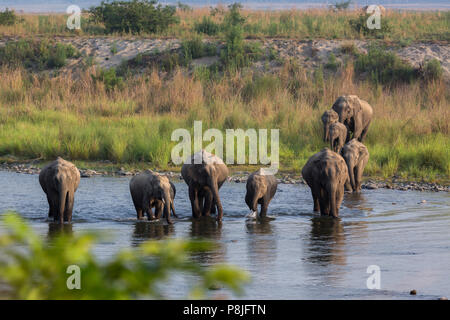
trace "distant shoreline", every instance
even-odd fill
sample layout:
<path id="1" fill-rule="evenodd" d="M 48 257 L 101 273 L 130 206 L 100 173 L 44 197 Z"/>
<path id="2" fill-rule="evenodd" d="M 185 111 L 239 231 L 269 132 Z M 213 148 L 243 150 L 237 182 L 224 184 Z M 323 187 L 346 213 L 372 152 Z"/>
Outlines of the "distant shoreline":
<path id="1" fill-rule="evenodd" d="M 297 10 L 320 9 L 326 9 L 335 2 L 332 1 L 327 3 L 288 3 L 270 4 L 269 2 L 257 3 L 244 3 L 243 5 L 244 9 L 253 10 L 273 11 L 280 10 L 289 10 L 293 9 Z M 410 11 L 446 11 L 450 10 L 450 3 L 401 3 L 395 4 L 381 4 L 388 9 Z M 27 5 L 17 6 L 13 4 L 11 5 L 0 5 L 0 12 L 8 8 L 20 13 L 27 14 L 61 14 L 66 13 L 67 6 L 64 4 L 58 5 L 54 5 L 53 8 L 43 8 L 38 5 Z M 217 5 L 217 3 L 209 4 L 191 4 L 187 2 L 188 5 L 195 9 L 206 8 Z M 348 10 L 354 10 L 363 7 L 363 5 L 358 5 L 352 4 Z M 176 3 L 168 2 L 160 2 L 165 5 L 176 5 Z M 83 6 L 82 9 L 86 10 L 90 8 Z"/>

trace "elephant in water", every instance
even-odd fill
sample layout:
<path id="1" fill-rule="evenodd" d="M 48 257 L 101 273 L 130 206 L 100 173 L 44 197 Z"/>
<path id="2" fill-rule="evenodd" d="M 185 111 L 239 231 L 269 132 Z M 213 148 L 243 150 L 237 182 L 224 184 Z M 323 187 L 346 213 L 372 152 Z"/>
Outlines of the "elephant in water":
<path id="1" fill-rule="evenodd" d="M 331 215 L 338 218 L 339 208 L 342 202 L 344 194 L 344 186 L 348 178 L 347 166 L 344 159 L 338 154 L 327 148 L 325 148 L 311 157 L 302 169 L 302 176 L 311 189 L 314 203 L 314 211 L 320 211 L 322 215 Z"/>
<path id="2" fill-rule="evenodd" d="M 228 177 L 228 169 L 224 162 L 218 157 L 204 150 L 201 150 L 191 156 L 186 163 L 182 166 L 181 173 L 184 180 L 188 186 L 189 190 L 189 197 L 191 202 L 193 218 L 197 218 L 201 216 L 209 216 L 211 212 L 215 212 L 215 206 L 218 211 L 217 220 L 221 222 L 223 215 L 223 210 L 219 194 L 219 189 Z"/>
<path id="3" fill-rule="evenodd" d="M 156 219 L 160 219 L 162 214 L 163 214 L 164 208 L 164 200 L 155 199 L 151 201 L 150 206 L 150 212 L 152 208 L 155 208 L 155 215 Z M 176 189 L 175 185 L 171 182 L 169 181 L 171 187 L 170 192 L 170 196 L 172 200 L 170 208 L 174 217 L 178 218 L 174 208 L 174 200 L 176 193 Z"/>
<path id="4" fill-rule="evenodd" d="M 346 189 L 350 191 L 357 192 L 361 192 L 361 181 L 364 169 L 369 159 L 369 153 L 367 147 L 363 144 L 355 139 L 353 139 L 345 145 L 342 150 L 342 155 L 347 165 L 349 177 L 349 182 L 347 181 L 346 185 Z"/>
<path id="5" fill-rule="evenodd" d="M 328 110 L 323 113 L 323 114 L 321 118 L 323 125 L 324 132 L 323 137 L 323 141 L 328 143 L 329 139 L 329 132 L 331 124 L 335 123 L 339 121 L 339 115 L 333 110 Z"/>
<path id="6" fill-rule="evenodd" d="M 346 95 L 338 98 L 333 105 L 332 108 L 339 116 L 339 122 L 343 123 L 347 127 L 348 133 L 353 132 L 353 138 L 358 139 L 358 141 L 362 142 L 367 134 L 369 126 L 371 122 L 373 114 L 373 110 L 371 106 L 365 101 L 360 99 L 355 95 Z M 349 133 L 347 136 L 347 143 L 350 139 Z"/>
<path id="7" fill-rule="evenodd" d="M 256 205 L 261 204 L 261 208 L 260 217 L 266 217 L 268 207 L 270 202 L 274 196 L 277 190 L 277 179 L 272 175 L 265 172 L 264 168 L 262 168 L 257 171 L 252 173 L 247 180 L 245 201 L 252 213 L 257 214 L 258 209 Z"/>
<path id="8" fill-rule="evenodd" d="M 62 223 L 65 221 L 70 222 L 72 218 L 72 214 L 74 202 L 74 195 L 80 182 L 80 173 L 76 166 L 70 162 L 58 157 L 55 161 L 49 164 L 42 169 L 39 175 L 39 182 L 43 190 L 46 194 L 49 205 L 49 217 L 53 217 L 55 221 Z"/>
<path id="9" fill-rule="evenodd" d="M 343 147 L 346 142 L 347 136 L 347 129 L 345 125 L 339 122 L 335 122 L 330 125 L 329 133 L 330 141 L 330 146 L 333 151 L 340 154 L 341 151 Z"/>
<path id="10" fill-rule="evenodd" d="M 159 174 L 150 170 L 145 170 L 145 171 L 133 177 L 130 181 L 130 191 L 135 208 L 137 213 L 137 217 L 139 220 L 143 219 L 143 213 L 146 213 L 149 221 L 155 219 L 152 212 L 151 208 L 155 206 L 158 219 L 162 211 L 164 211 L 164 216 L 169 224 L 173 223 L 170 217 L 170 210 L 176 216 L 173 203 L 175 194 L 175 190 L 167 177 Z"/>

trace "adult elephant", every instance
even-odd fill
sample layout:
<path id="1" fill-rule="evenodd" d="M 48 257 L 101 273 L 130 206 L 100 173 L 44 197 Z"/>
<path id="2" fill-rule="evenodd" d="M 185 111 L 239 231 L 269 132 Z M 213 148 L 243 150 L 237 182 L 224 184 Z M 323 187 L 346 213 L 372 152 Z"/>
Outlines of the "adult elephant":
<path id="1" fill-rule="evenodd" d="M 321 119 L 323 124 L 323 141 L 326 142 L 330 141 L 329 137 L 329 133 L 330 127 L 333 123 L 335 123 L 339 121 L 339 115 L 333 110 L 326 110 L 322 115 Z"/>
<path id="2" fill-rule="evenodd" d="M 145 170 L 145 171 L 133 177 L 130 181 L 130 191 L 135 209 L 139 220 L 143 219 L 143 213 L 147 214 L 148 220 L 153 220 L 155 217 L 152 212 L 152 207 L 156 207 L 157 217 L 158 218 L 163 208 L 164 216 L 169 224 L 173 223 L 170 217 L 170 210 L 174 208 L 173 202 L 175 194 L 172 190 L 172 186 L 168 178 L 150 170 Z"/>
<path id="3" fill-rule="evenodd" d="M 344 194 L 344 186 L 348 178 L 347 166 L 344 159 L 338 154 L 327 148 L 325 148 L 311 157 L 302 169 L 302 176 L 311 189 L 314 205 L 314 211 L 320 211 L 322 215 L 331 215 L 338 218 L 339 208 L 342 202 Z"/>
<path id="4" fill-rule="evenodd" d="M 353 132 L 353 138 L 357 139 L 358 141 L 362 142 L 367 134 L 369 126 L 371 122 L 373 114 L 373 110 L 371 106 L 365 101 L 360 99 L 355 95 L 345 95 L 339 97 L 335 102 L 331 108 L 338 114 L 340 122 L 347 126 L 348 132 Z M 347 142 L 351 139 L 348 133 L 347 138 Z"/>
<path id="5" fill-rule="evenodd" d="M 261 209 L 260 216 L 265 217 L 267 213 L 268 207 L 270 202 L 274 196 L 277 190 L 277 180 L 274 175 L 266 173 L 262 167 L 259 170 L 250 174 L 247 180 L 245 201 L 251 211 L 257 215 L 258 211 L 258 204 L 261 204 Z"/>
<path id="6" fill-rule="evenodd" d="M 49 205 L 49 217 L 53 217 L 54 221 L 58 221 L 61 223 L 71 221 L 74 202 L 74 195 L 78 187 L 80 180 L 80 172 L 74 164 L 59 157 L 55 161 L 49 164 L 42 169 L 39 175 L 39 181 L 42 188 L 46 194 Z"/>
<path id="7" fill-rule="evenodd" d="M 181 173 L 184 180 L 188 186 L 189 190 L 189 197 L 191 202 L 193 218 L 197 218 L 201 216 L 209 216 L 211 211 L 215 211 L 216 206 L 218 211 L 217 220 L 221 222 L 223 215 L 223 210 L 219 194 L 219 189 L 228 177 L 228 169 L 222 159 L 203 150 L 201 150 L 191 156 L 186 163 L 182 166 Z"/>
<path id="8" fill-rule="evenodd" d="M 345 145 L 342 150 L 342 155 L 347 165 L 349 177 L 350 187 L 348 183 L 346 188 L 350 191 L 357 192 L 361 192 L 361 182 L 364 169 L 369 159 L 369 153 L 367 147 L 363 144 L 355 139 L 353 139 Z"/>

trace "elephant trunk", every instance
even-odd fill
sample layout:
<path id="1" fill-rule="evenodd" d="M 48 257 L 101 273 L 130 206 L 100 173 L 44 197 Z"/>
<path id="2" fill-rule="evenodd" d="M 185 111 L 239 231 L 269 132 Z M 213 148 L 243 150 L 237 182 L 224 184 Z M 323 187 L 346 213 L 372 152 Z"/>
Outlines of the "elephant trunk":
<path id="1" fill-rule="evenodd" d="M 329 126 L 330 125 L 326 124 L 324 126 L 323 140 L 324 142 L 328 142 L 330 138 L 329 135 Z"/>
<path id="2" fill-rule="evenodd" d="M 351 160 L 347 162 L 348 173 L 351 187 L 352 187 L 352 190 L 355 191 L 355 185 L 354 168 L 353 162 Z"/>
<path id="3" fill-rule="evenodd" d="M 214 203 L 216 204 L 218 211 L 217 220 L 220 221 L 222 220 L 223 214 L 223 210 L 220 199 L 219 195 L 218 188 L 217 180 L 214 174 L 213 174 L 209 176 L 209 180 L 208 183 L 213 195 Z"/>
<path id="4" fill-rule="evenodd" d="M 167 190 L 167 192 L 164 192 L 164 197 L 163 195 L 164 203 L 164 216 L 165 216 L 168 223 L 171 224 L 173 223 L 170 217 L 170 210 L 172 205 L 172 200 L 171 198 Z"/>
<path id="5" fill-rule="evenodd" d="M 66 209 L 66 203 L 68 196 L 68 191 L 64 184 L 59 181 L 58 182 L 58 202 L 59 200 L 58 206 L 58 210 L 57 214 L 54 218 L 55 222 L 58 218 L 61 224 L 64 222 L 64 213 Z"/>

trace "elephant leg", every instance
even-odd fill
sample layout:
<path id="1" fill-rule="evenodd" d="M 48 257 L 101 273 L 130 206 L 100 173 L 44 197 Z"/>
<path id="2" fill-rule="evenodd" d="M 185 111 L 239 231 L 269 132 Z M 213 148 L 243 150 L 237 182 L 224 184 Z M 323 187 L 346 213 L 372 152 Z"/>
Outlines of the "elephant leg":
<path id="1" fill-rule="evenodd" d="M 320 186 L 313 184 L 313 185 L 311 188 L 312 195 L 314 204 L 313 209 L 314 212 L 318 212 L 320 210 L 320 206 L 319 202 L 320 196 L 321 198 Z"/>
<path id="2" fill-rule="evenodd" d="M 143 212 L 142 208 L 140 208 L 136 207 L 137 218 L 138 220 L 142 220 L 143 218 Z"/>
<path id="3" fill-rule="evenodd" d="M 362 130 L 360 138 L 358 139 L 360 142 L 364 142 L 363 141 L 365 138 L 367 134 L 370 123 L 371 122 L 369 122 L 366 127 Z"/>
<path id="4" fill-rule="evenodd" d="M 265 196 L 263 199 L 261 206 L 261 208 L 260 217 L 263 218 L 267 216 L 268 207 L 271 200 L 268 196 Z"/>
<path id="5" fill-rule="evenodd" d="M 338 216 L 340 206 L 341 206 L 344 196 L 344 186 L 340 185 L 342 186 L 338 186 L 336 192 L 336 212 Z"/>
<path id="6" fill-rule="evenodd" d="M 362 166 L 362 162 L 355 167 L 355 176 L 356 192 L 360 192 L 361 190 L 361 183 L 363 170 Z"/>
<path id="7" fill-rule="evenodd" d="M 150 221 L 156 219 L 154 218 L 159 219 L 161 215 L 161 212 L 159 206 L 159 202 L 155 204 L 155 216 L 153 213 L 152 206 L 149 206 L 148 210 L 146 211 L 147 219 Z"/>
<path id="8" fill-rule="evenodd" d="M 149 195 L 144 195 L 143 200 L 142 211 L 141 215 L 140 219 L 139 217 L 137 218 L 141 220 L 142 218 L 143 220 L 143 213 L 147 214 L 148 215 L 151 210 L 150 204 L 150 200 L 148 196 Z"/>
<path id="9" fill-rule="evenodd" d="M 70 191 L 69 191 L 66 198 L 66 203 L 64 215 L 64 221 L 71 222 L 72 216 L 73 207 L 74 203 L 74 193 Z"/>
<path id="10" fill-rule="evenodd" d="M 330 207 L 329 198 L 327 190 L 325 188 L 321 187 L 320 192 L 319 203 L 321 215 L 329 215 Z"/>
<path id="11" fill-rule="evenodd" d="M 329 215 L 331 214 L 333 217 L 337 218 L 339 213 L 339 210 L 337 198 L 339 197 L 338 186 L 335 181 L 331 181 L 327 187 L 327 191 L 329 200 L 329 204 L 330 208 Z"/>
<path id="12" fill-rule="evenodd" d="M 208 191 L 205 196 L 205 199 L 203 209 L 203 213 L 202 211 L 203 216 L 210 216 L 211 212 L 211 208 L 213 205 L 212 193 L 209 191 Z"/>
<path id="13" fill-rule="evenodd" d="M 191 202 L 192 212 L 194 218 L 199 218 L 201 213 L 199 208 L 198 197 L 198 190 L 195 188 L 191 186 L 189 186 L 189 197 Z"/>
<path id="14" fill-rule="evenodd" d="M 54 218 L 57 217 L 58 203 L 58 198 L 57 194 L 53 193 L 49 194 L 51 195 L 47 194 L 47 198 L 49 203 L 49 218 L 52 217 Z"/>
<path id="15" fill-rule="evenodd" d="M 178 217 L 175 211 L 173 201 L 173 199 L 170 205 L 170 207 L 172 211 L 173 216 L 176 218 L 178 218 Z"/>

